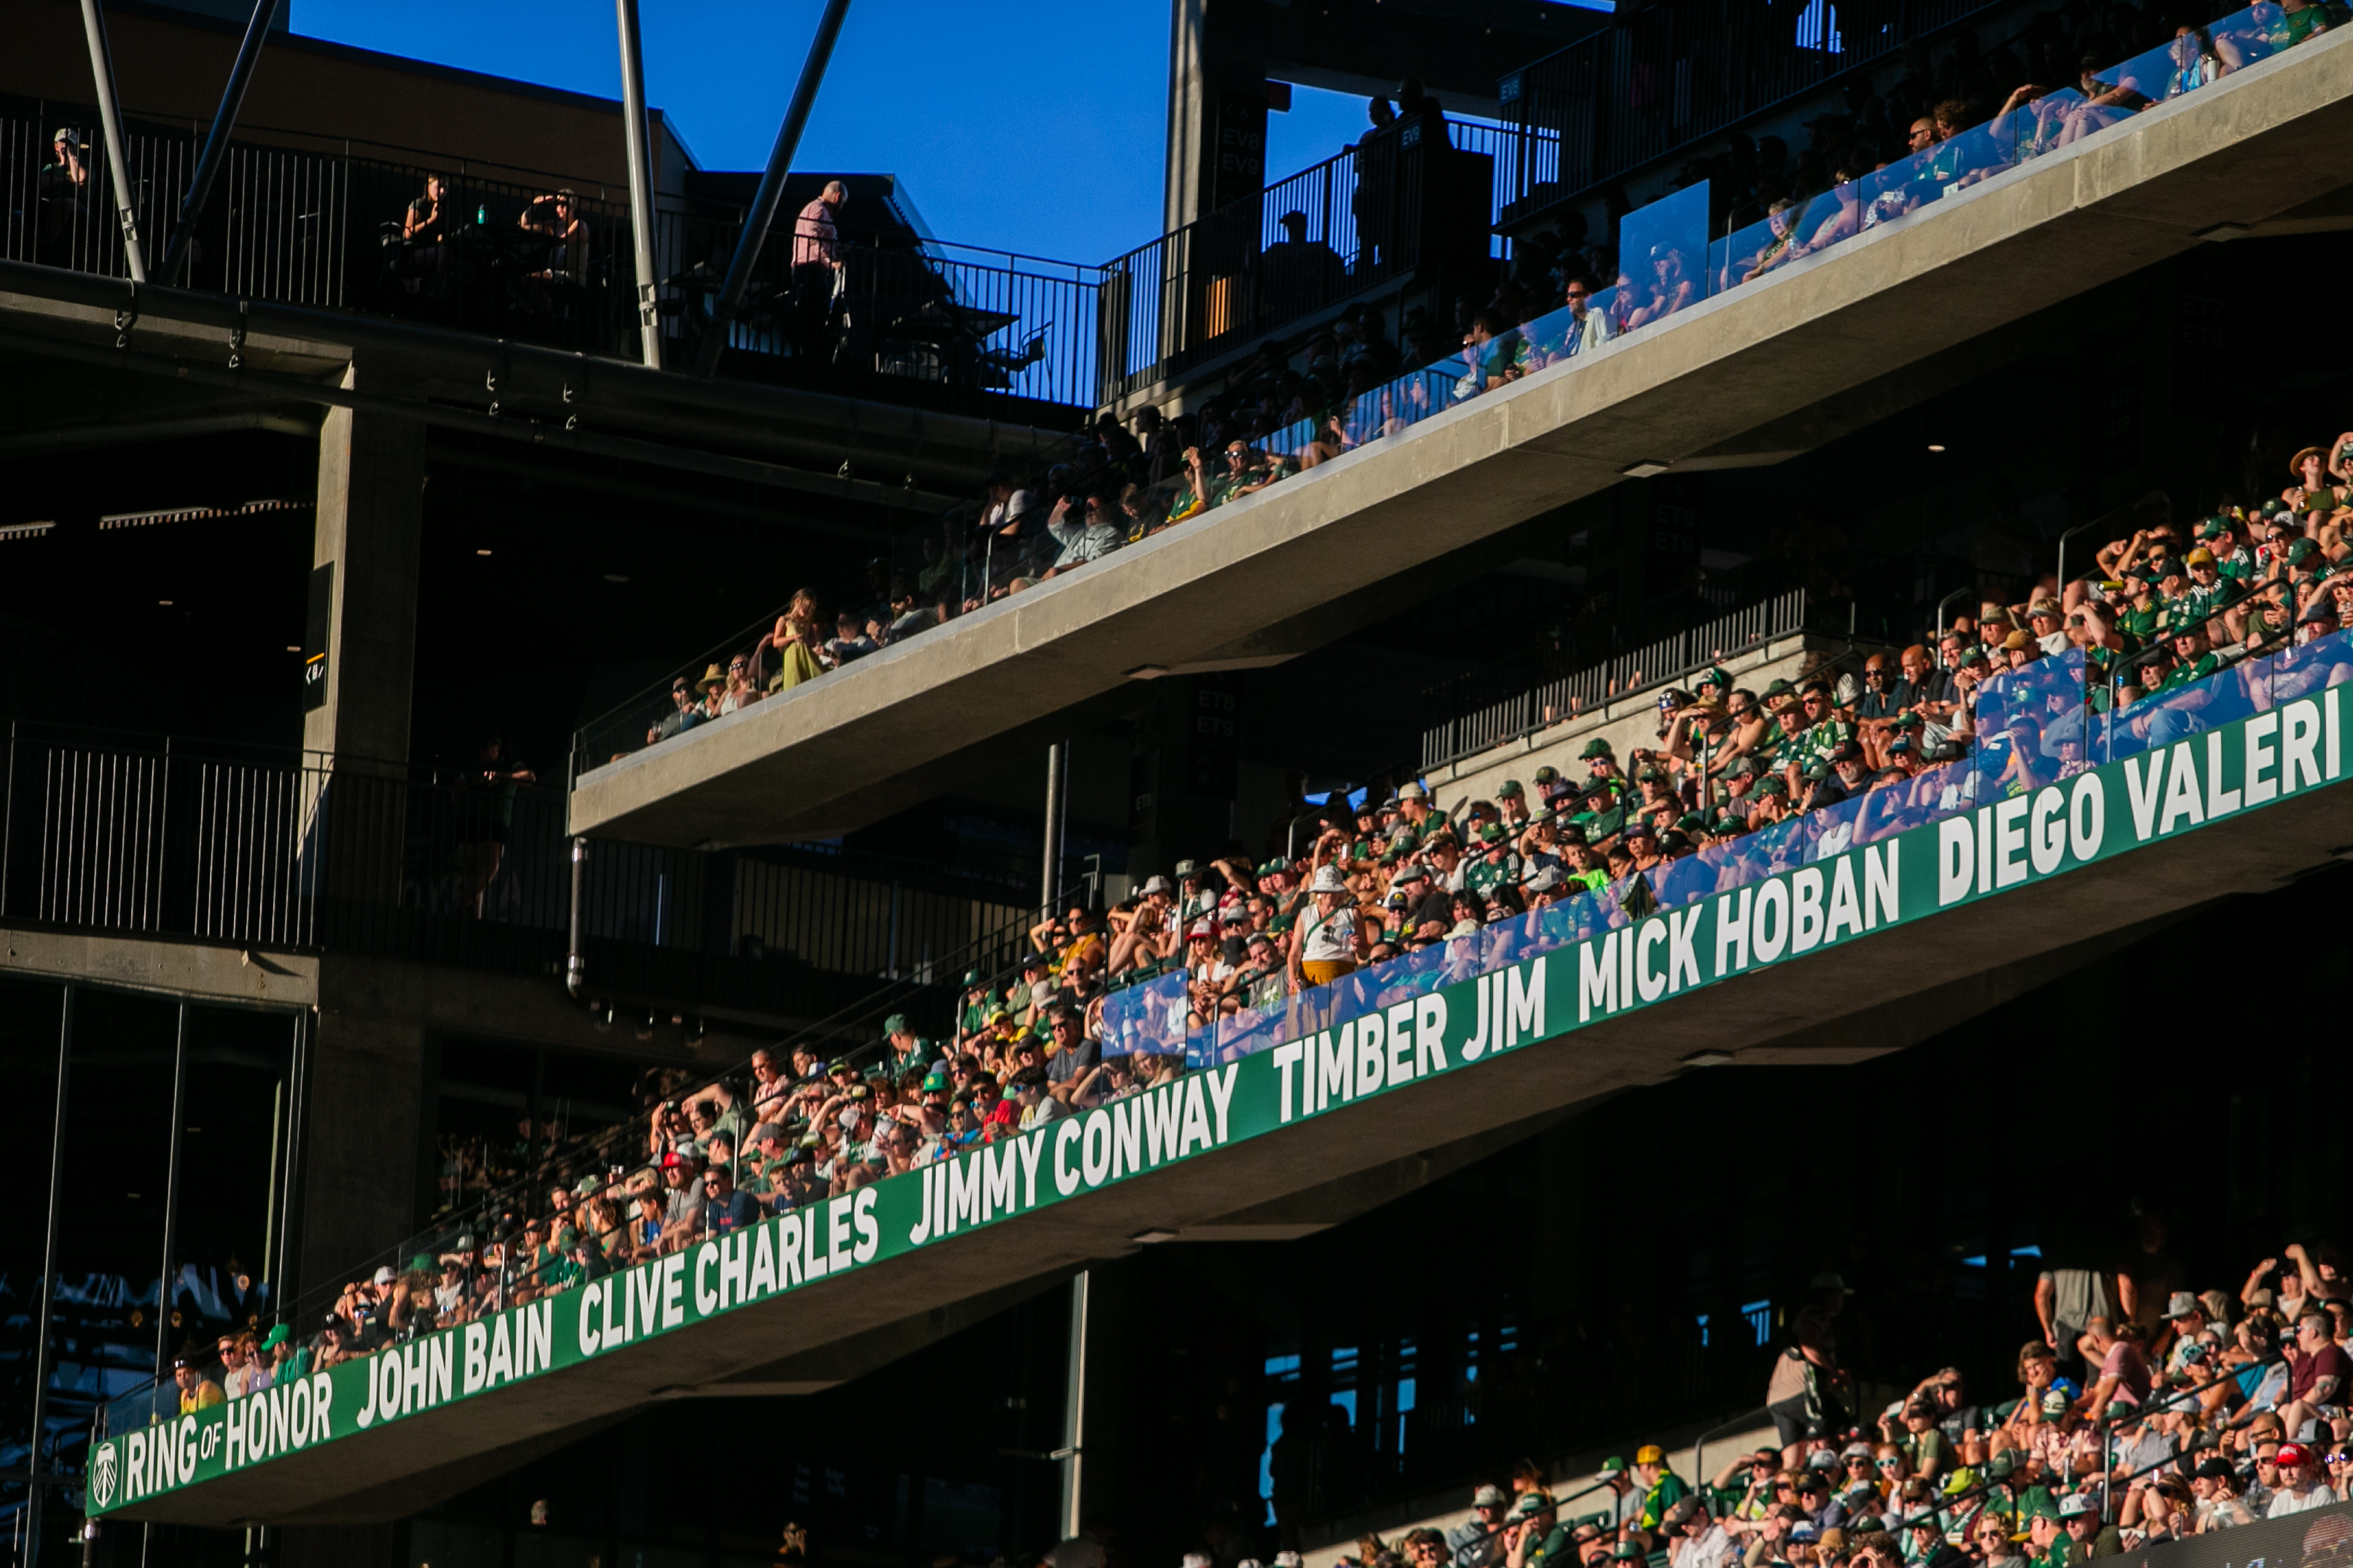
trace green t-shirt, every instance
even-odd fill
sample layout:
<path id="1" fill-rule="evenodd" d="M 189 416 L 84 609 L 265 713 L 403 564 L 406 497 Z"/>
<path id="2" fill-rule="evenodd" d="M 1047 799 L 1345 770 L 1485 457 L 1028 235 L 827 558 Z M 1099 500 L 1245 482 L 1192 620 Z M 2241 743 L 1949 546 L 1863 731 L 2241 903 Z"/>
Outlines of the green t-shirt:
<path id="1" fill-rule="evenodd" d="M 2154 689 L 2160 692 L 2179 689 L 2207 679 L 2224 668 L 2224 662 L 2220 656 L 2210 652 L 2194 662 L 2177 666 Z"/>
<path id="2" fill-rule="evenodd" d="M 1516 880 L 1518 874 L 1518 857 L 1514 854 L 1506 854 L 1500 863 L 1492 863 L 1483 857 L 1466 867 L 1463 871 L 1466 890 L 1483 896 L 1505 882 Z"/>
<path id="3" fill-rule="evenodd" d="M 1669 1509 L 1690 1491 L 1689 1485 L 1681 1478 L 1670 1471 L 1662 1474 L 1646 1495 L 1642 1505 L 1641 1526 L 1646 1529 L 1657 1529 Z"/>

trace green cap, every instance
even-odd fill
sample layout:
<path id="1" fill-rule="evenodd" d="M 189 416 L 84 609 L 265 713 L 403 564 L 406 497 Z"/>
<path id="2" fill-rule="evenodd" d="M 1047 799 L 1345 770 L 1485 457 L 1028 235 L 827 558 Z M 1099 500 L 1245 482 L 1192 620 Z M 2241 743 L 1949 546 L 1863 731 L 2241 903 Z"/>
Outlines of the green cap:
<path id="1" fill-rule="evenodd" d="M 1820 782 L 1829 778 L 1830 769 L 1828 763 L 1818 761 L 1806 767 L 1803 775 L 1810 782 Z"/>
<path id="2" fill-rule="evenodd" d="M 2221 513 L 2207 518 L 2199 530 L 2199 538 L 2209 539 L 2219 537 L 2229 531 L 2232 520 Z"/>
<path id="3" fill-rule="evenodd" d="M 1788 680 L 1781 679 L 1776 679 L 1767 685 L 1762 694 L 1763 700 L 1769 700 L 1781 696 L 1793 694 L 1795 689 Z"/>
<path id="4" fill-rule="evenodd" d="M 1665 783 L 1665 774 L 1660 770 L 1651 766 L 1645 766 L 1639 770 L 1635 777 L 1637 783 L 1658 782 Z"/>
<path id="5" fill-rule="evenodd" d="M 1609 740 L 1597 736 L 1588 741 L 1580 753 L 1580 759 L 1588 761 L 1598 758 L 1614 758 L 1614 750 Z"/>
<path id="6" fill-rule="evenodd" d="M 282 1322 L 272 1327 L 261 1343 L 259 1348 L 265 1351 L 274 1350 L 278 1346 L 288 1342 L 290 1336 L 288 1327 Z"/>
<path id="7" fill-rule="evenodd" d="M 969 969 L 965 973 L 962 983 L 965 987 L 975 987 L 983 984 L 983 976 L 978 969 Z"/>
<path id="8" fill-rule="evenodd" d="M 1560 776 L 1557 769 L 1548 765 L 1538 768 L 1535 774 L 1535 782 L 1540 789 L 1558 782 Z"/>
<path id="9" fill-rule="evenodd" d="M 408 1266 L 408 1272 L 434 1272 L 438 1267 L 435 1259 L 429 1255 L 420 1253 L 413 1257 Z"/>
<path id="10" fill-rule="evenodd" d="M 1695 684 L 1701 686 L 1714 685 L 1722 689 L 1729 689 L 1732 681 L 1728 674 L 1722 667 L 1712 667 L 1699 676 Z"/>
<path id="11" fill-rule="evenodd" d="M 883 1028 L 885 1035 L 897 1035 L 910 1033 L 905 1014 L 893 1014 L 885 1018 Z"/>
<path id="12" fill-rule="evenodd" d="M 1491 823 L 1481 828 L 1479 836 L 1482 842 L 1491 844 L 1502 841 L 1506 837 L 1504 828 L 1499 825 Z"/>
<path id="13" fill-rule="evenodd" d="M 1494 796 L 1497 800 L 1524 798 L 1524 787 L 1518 780 L 1505 779 L 1495 788 Z"/>
<path id="14" fill-rule="evenodd" d="M 1757 795 L 1785 795 L 1787 792 L 1783 782 L 1778 776 L 1767 775 L 1754 786 L 1751 793 Z"/>
<path id="15" fill-rule="evenodd" d="M 922 1083 L 920 1091 L 924 1093 L 942 1092 L 948 1092 L 951 1087 L 949 1079 L 944 1074 L 935 1071 L 926 1075 Z"/>
<path id="16" fill-rule="evenodd" d="M 2307 538 L 2296 540 L 2288 546 L 2284 557 L 2289 564 L 2296 565 L 2310 558 L 2319 548 L 2316 542 Z"/>

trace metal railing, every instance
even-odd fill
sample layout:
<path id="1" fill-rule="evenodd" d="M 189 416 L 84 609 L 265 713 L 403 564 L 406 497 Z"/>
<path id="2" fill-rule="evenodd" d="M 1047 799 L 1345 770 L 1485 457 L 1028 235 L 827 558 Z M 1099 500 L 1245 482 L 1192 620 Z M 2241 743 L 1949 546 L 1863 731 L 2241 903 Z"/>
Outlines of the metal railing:
<path id="1" fill-rule="evenodd" d="M 241 297 L 353 310 L 586 352 L 636 359 L 638 346 L 626 194 L 480 168 L 465 173 L 343 152 L 299 150 L 234 142 L 175 284 Z M 1011 397 L 1092 408 L 1096 392 L 1098 269 L 939 241 L 891 244 L 852 237 L 828 314 L 827 374 L 877 381 L 883 396 L 903 383 L 930 383 L 967 406 Z M 90 110 L 42 103 L 30 114 L 0 115 L 0 257 L 111 277 L 128 277 L 104 148 Z M 743 208 L 667 197 L 657 214 L 657 254 L 667 335 L 691 341 L 744 226 Z M 140 127 L 125 135 L 133 205 L 147 247 L 159 258 L 170 245 L 199 142 L 191 132 Z M 793 295 L 788 230 L 765 246 L 751 318 L 732 328 L 731 347 L 776 359 L 791 358 Z M 436 172 L 447 182 L 429 237 L 405 238 L 405 219 Z M 552 195 L 571 190 L 577 231 L 553 234 Z M 51 138 L 59 128 L 83 130 L 85 145 L 59 163 Z"/>
<path id="2" fill-rule="evenodd" d="M 1492 210 L 1494 132 L 1488 127 L 1451 126 L 1437 136 L 1438 120 L 1411 119 L 1107 263 L 1103 270 L 1101 403 L 1111 405 L 1347 299 L 1395 282 L 1459 249 L 1461 260 L 1485 259 Z"/>
<path id="3" fill-rule="evenodd" d="M 1546 677 L 1529 656 L 1486 667 L 1425 688 L 1421 766 L 1425 772 L 1494 747 L 1641 690 L 1666 685 L 1730 657 L 1805 628 L 1809 600 L 1804 589 L 1795 589 L 1581 668 Z"/>
<path id="4" fill-rule="evenodd" d="M 1496 205 L 1498 223 L 1514 225 L 1790 99 L 1901 52 L 1906 43 L 2013 0 L 1871 0 L 1856 5 L 1769 7 L 1725 0 L 1680 0 L 1675 4 L 1621 12 L 1603 29 L 1502 79 L 1498 97 L 1523 145 L 1512 166 L 1515 183 Z"/>
<path id="5" fill-rule="evenodd" d="M 118 738 L 18 723 L 0 757 L 0 921 L 284 949 L 333 951 L 551 978 L 564 973 L 571 911 L 571 850 L 561 789 L 483 787 L 465 779 L 339 765 L 330 757 Z M 1027 883 L 955 881 L 913 867 L 866 867 L 779 850 L 711 852 L 596 844 L 583 888 L 583 929 L 594 995 L 670 1008 L 732 1010 L 780 1022 L 827 1016 L 887 976 L 934 984 L 939 967 L 1030 908 Z"/>

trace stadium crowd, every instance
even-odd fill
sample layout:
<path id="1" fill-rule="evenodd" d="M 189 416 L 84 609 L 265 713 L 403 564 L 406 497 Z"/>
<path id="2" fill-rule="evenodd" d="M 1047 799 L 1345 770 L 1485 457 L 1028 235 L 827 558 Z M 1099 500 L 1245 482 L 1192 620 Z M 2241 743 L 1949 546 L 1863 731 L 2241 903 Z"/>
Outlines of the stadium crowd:
<path id="1" fill-rule="evenodd" d="M 227 1396 L 499 1310 L 1166 1081 L 1200 1058 L 1196 1031 L 1238 1018 L 1267 1018 L 1361 968 L 1373 970 L 1572 903 L 1600 926 L 1684 901 L 1753 873 L 1736 860 L 1754 846 L 1799 842 L 1823 813 L 1885 811 L 1883 825 L 2063 779 L 2087 767 L 2103 724 L 2109 746 L 2154 744 L 2197 721 L 2198 704 L 2261 670 L 2264 702 L 2353 679 L 2353 638 L 2334 636 L 2353 614 L 2353 547 L 2340 532 L 2353 509 L 2353 432 L 2295 453 L 2281 492 L 2251 507 L 2227 506 L 2188 528 L 2158 521 L 2098 549 L 2089 575 L 1959 617 L 1936 639 L 1749 691 L 1717 667 L 1661 694 L 1654 744 L 1620 756 L 1599 737 L 1582 749 L 1583 778 L 1539 768 L 1530 787 L 1504 779 L 1483 797 L 1442 804 L 1418 780 L 1312 810 L 1303 856 L 1184 860 L 1102 913 L 1080 900 L 1029 930 L 1020 959 L 999 973 L 968 973 L 955 1016 L 935 1043 L 899 1013 L 856 1060 L 781 1049 L 755 1054 L 742 1075 L 694 1087 L 672 1076 L 650 1086 L 640 1121 L 575 1146 L 535 1194 L 511 1193 L 407 1260 L 350 1283 L 307 1335 L 285 1324 L 221 1342 L 217 1373 L 184 1369 L 190 1399 L 215 1385 Z M 1119 1004 L 1140 987 L 1176 987 L 1183 1027 L 1139 1031 Z M 2291 668 L 2264 656 L 2310 648 Z"/>
<path id="2" fill-rule="evenodd" d="M 2095 6 L 2073 1 L 2024 19 L 2016 37 L 1982 52 L 1967 28 L 1935 49 L 1915 41 L 1892 80 L 1850 76 L 1841 107 L 1809 122 L 1810 144 L 1793 156 L 1782 138 L 1734 135 L 1719 153 L 1688 162 L 1674 184 L 1708 186 L 1707 246 L 1670 241 L 1622 259 L 1617 244 L 1589 240 L 1576 212 L 1518 242 L 1487 298 L 1458 297 L 1448 321 L 1417 308 L 1394 323 L 1377 303 L 1354 304 L 1301 336 L 1271 339 L 1225 374 L 1223 387 L 1173 416 L 1145 406 L 1125 429 L 1109 414 L 1032 469 L 992 474 L 984 499 L 900 540 L 892 560 L 871 562 L 860 582 L 836 585 L 831 614 L 806 589 L 754 640 L 675 679 L 661 710 L 642 721 L 645 745 L 658 742 L 1274 484 L 1443 408 L 1500 387 L 1868 229 L 2328 30 L 2335 12 L 2306 0 L 2262 5 L 2217 21 L 2196 1 Z M 1374 100 L 1374 136 L 1397 121 L 1398 110 Z M 633 728 L 594 751 L 638 744 Z M 1436 112 L 1409 80 L 1399 97 Z M 2258 545 L 2266 530 L 2254 524 L 2242 542 Z"/>
<path id="3" fill-rule="evenodd" d="M 1524 1568 L 1572 1562 L 1588 1568 L 1635 1562 L 1701 1568 L 2056 1568 L 2353 1500 L 2353 1417 L 2347 1415 L 2353 1271 L 2334 1249 L 2296 1245 L 2256 1263 L 2238 1289 L 2175 1290 L 2135 1300 L 2129 1274 L 2063 1268 L 2041 1274 L 2034 1297 L 2042 1331 L 2018 1352 L 2015 1394 L 1999 1404 L 1984 1402 L 1954 1367 L 1937 1370 L 1874 1413 L 1855 1410 L 1856 1383 L 1840 1363 L 1837 1323 L 1848 1292 L 1837 1274 L 1816 1277 L 1807 1303 L 1788 1321 L 1766 1394 L 1778 1441 L 1736 1456 L 1712 1478 L 1684 1479 L 1654 1444 L 1559 1489 L 1534 1464 L 1523 1464 L 1505 1487 L 1479 1485 L 1469 1519 L 1452 1530 L 1414 1529 L 1393 1545 L 1368 1535 L 1345 1561 L 1357 1568 Z"/>

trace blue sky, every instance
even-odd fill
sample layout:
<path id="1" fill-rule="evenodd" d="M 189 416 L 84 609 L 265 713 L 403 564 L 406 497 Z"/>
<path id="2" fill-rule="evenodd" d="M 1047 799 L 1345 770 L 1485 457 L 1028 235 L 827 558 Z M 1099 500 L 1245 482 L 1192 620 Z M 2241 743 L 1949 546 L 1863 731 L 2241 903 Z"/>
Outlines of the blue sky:
<path id="1" fill-rule="evenodd" d="M 796 166 L 897 174 L 938 237 L 1069 261 L 1101 262 L 1155 237 L 1161 224 L 1169 20 L 1166 0 L 1082 5 L 1068 0 L 854 0 Z M 668 112 L 706 168 L 762 167 L 819 14 L 818 0 L 641 0 L 649 100 Z M 291 0 L 296 32 L 582 91 L 618 96 L 616 34 L 610 0 Z M 1365 123 L 1358 100 L 1301 89 L 1290 114 L 1270 116 L 1269 174 L 1286 174 L 1337 152 Z"/>

